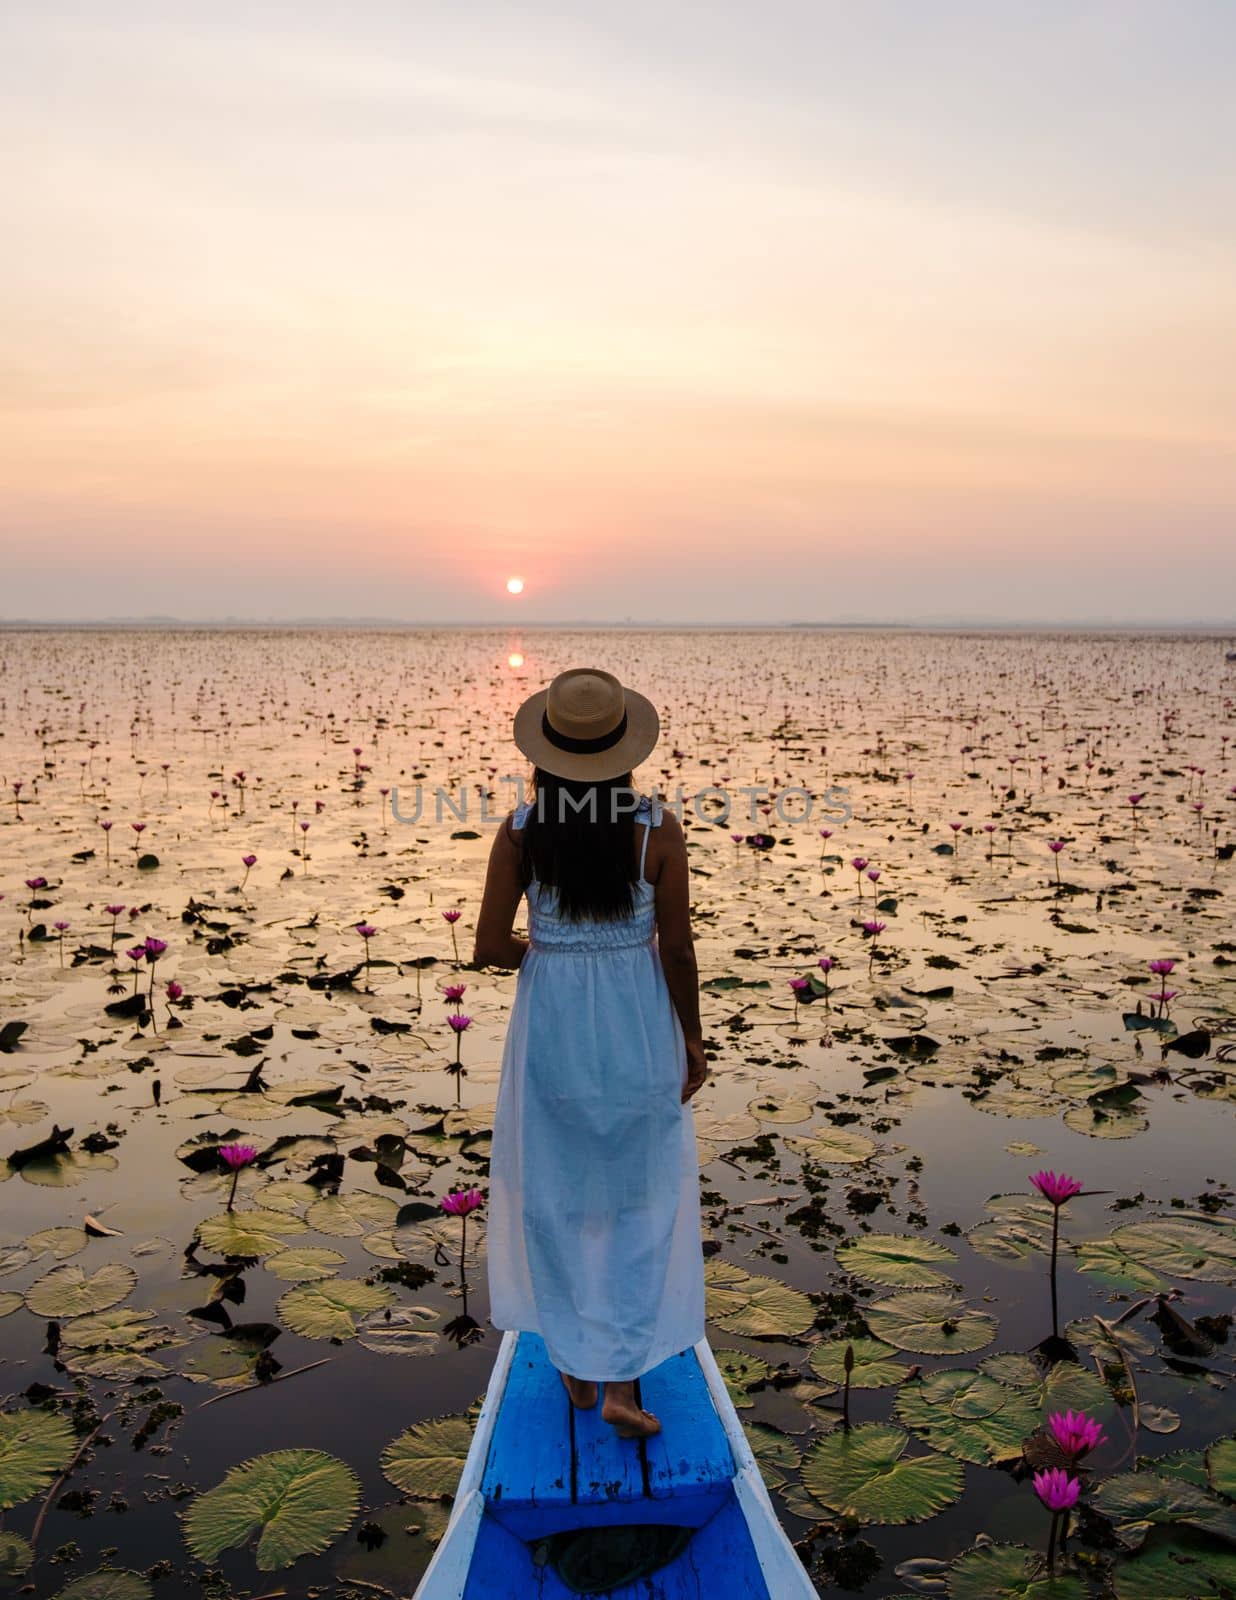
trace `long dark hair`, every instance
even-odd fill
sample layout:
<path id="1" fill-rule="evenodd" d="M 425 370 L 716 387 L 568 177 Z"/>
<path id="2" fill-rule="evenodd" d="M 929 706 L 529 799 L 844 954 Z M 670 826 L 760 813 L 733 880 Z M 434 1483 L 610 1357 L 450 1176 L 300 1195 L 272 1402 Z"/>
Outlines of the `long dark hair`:
<path id="1" fill-rule="evenodd" d="M 635 861 L 635 796 L 630 772 L 606 781 L 564 779 L 537 768 L 534 772 L 534 799 L 522 833 L 522 870 L 525 883 L 534 879 L 556 890 L 560 909 L 571 922 L 589 919 L 608 921 L 628 916 L 633 908 L 633 887 L 639 876 Z"/>

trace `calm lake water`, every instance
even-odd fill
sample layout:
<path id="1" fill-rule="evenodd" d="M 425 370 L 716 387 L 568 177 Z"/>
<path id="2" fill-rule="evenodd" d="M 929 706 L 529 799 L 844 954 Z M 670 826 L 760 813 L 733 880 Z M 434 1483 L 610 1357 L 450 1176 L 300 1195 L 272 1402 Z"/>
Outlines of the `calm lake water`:
<path id="1" fill-rule="evenodd" d="M 464 1294 L 458 1222 L 435 1209 L 449 1188 L 486 1182 L 489 1131 L 513 975 L 465 970 L 494 822 L 514 804 L 523 764 L 507 737 L 518 701 L 569 664 L 617 671 L 662 706 L 663 740 L 639 780 L 685 806 L 712 1081 L 696 1101 L 711 1328 L 788 1528 L 820 1575 L 873 1598 L 911 1591 L 916 1557 L 950 1562 L 986 1534 L 1042 1549 L 1047 1531 L 1012 1425 L 1030 1382 L 1101 1415 L 1109 1440 L 1090 1459 L 1097 1480 L 1230 1434 L 1236 1232 L 1231 1184 L 1236 1031 L 1232 840 L 1236 833 L 1236 674 L 1221 639 L 1197 636 L 799 632 L 78 631 L 0 632 L 0 1359 L 10 1435 L 1 1434 L 0 1588 L 51 1597 L 103 1565 L 147 1576 L 108 1595 L 410 1594 L 446 1516 L 428 1442 L 425 1420 L 465 1417 L 483 1392 L 499 1339 L 486 1322 L 483 1207 L 469 1226 Z M 330 1453 L 355 1474 L 357 1510 L 323 1552 L 262 1572 L 249 1542 L 197 1560 L 186 1543 L 197 1499 L 245 1459 L 297 1448 Z M 824 1443 L 837 1433 L 836 1365 L 848 1342 L 883 1338 L 888 1382 L 854 1390 L 850 1418 L 905 1428 L 907 1452 L 953 1463 L 925 1500 L 911 1482 L 900 1524 L 845 1508 Z M 1074 1174 L 1089 1192 L 1063 1208 L 1058 1320 L 1075 1356 L 1050 1374 L 1049 1209 L 1028 1184 L 1040 1167 Z M 68 1419 L 73 1448 L 52 1431 L 15 1465 L 14 1418 Z M 258 1150 L 227 1213 L 231 1179 L 215 1152 L 230 1139 Z M 459 1080 L 443 984 L 466 983 Z M 929 1375 L 964 1370 L 966 1405 Z M 1026 1362 L 973 1371 L 1002 1351 Z"/>

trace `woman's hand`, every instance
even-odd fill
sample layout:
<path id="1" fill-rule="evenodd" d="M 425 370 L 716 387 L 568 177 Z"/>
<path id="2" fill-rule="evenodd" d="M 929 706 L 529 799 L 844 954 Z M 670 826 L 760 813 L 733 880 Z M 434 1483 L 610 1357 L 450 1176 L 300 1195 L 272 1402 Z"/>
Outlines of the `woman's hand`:
<path id="1" fill-rule="evenodd" d="M 688 1102 L 703 1085 L 709 1074 L 709 1070 L 702 1041 L 688 1041 L 686 1045 L 687 1063 L 687 1079 L 681 1095 L 682 1104 Z"/>

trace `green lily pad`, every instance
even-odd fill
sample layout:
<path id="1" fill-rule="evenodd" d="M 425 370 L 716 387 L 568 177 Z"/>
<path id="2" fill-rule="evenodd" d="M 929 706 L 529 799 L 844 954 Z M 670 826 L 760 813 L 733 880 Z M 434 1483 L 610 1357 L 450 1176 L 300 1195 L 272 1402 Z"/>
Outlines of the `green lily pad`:
<path id="1" fill-rule="evenodd" d="M 774 1369 L 760 1358 L 737 1349 L 716 1349 L 714 1356 L 732 1402 L 736 1408 L 752 1408 L 755 1402 L 750 1391 L 751 1385 L 765 1381 Z"/>
<path id="2" fill-rule="evenodd" d="M 1163 1477 L 1152 1471 L 1138 1471 L 1118 1475 L 1100 1484 L 1091 1498 L 1092 1507 L 1113 1522 L 1117 1536 L 1127 1548 L 1137 1548 L 1142 1544 L 1152 1524 L 1187 1526 L 1236 1544 L 1236 1509 L 1218 1496 L 1179 1478 Z"/>
<path id="3" fill-rule="evenodd" d="M 872 1334 L 897 1348 L 922 1353 L 942 1355 L 970 1352 L 990 1343 L 997 1330 L 996 1318 L 978 1311 L 948 1294 L 925 1290 L 915 1290 L 895 1295 L 867 1306 L 865 1317 Z"/>
<path id="4" fill-rule="evenodd" d="M 149 1580 L 142 1574 L 122 1569 L 102 1568 L 74 1580 L 56 1595 L 55 1600 L 152 1600 L 154 1590 Z"/>
<path id="5" fill-rule="evenodd" d="M 308 1207 L 306 1218 L 310 1228 L 335 1237 L 358 1237 L 382 1227 L 389 1227 L 394 1224 L 398 1211 L 398 1204 L 389 1197 L 361 1190 L 344 1195 L 323 1196 Z"/>
<path id="6" fill-rule="evenodd" d="M 846 1165 L 863 1163 L 875 1153 L 877 1146 L 871 1139 L 847 1129 L 829 1129 L 814 1135 L 801 1137 L 787 1137 L 784 1141 L 786 1146 L 805 1160 L 822 1165 Z"/>
<path id="7" fill-rule="evenodd" d="M 298 1216 L 265 1209 L 254 1209 L 244 1211 L 219 1213 L 200 1222 L 196 1230 L 197 1238 L 203 1247 L 225 1257 L 234 1258 L 262 1258 L 284 1250 L 287 1238 L 307 1231 L 306 1223 Z"/>
<path id="8" fill-rule="evenodd" d="M 1089 1590 L 1081 1579 L 1067 1574 L 1048 1574 L 1044 1556 L 1023 1546 L 985 1544 L 964 1553 L 953 1563 L 948 1575 L 948 1600 L 1085 1600 Z"/>
<path id="9" fill-rule="evenodd" d="M 902 1288 L 929 1288 L 948 1283 L 947 1275 L 935 1270 L 937 1266 L 956 1264 L 957 1258 L 953 1251 L 928 1239 L 894 1234 L 865 1234 L 840 1245 L 835 1252 L 838 1264 L 843 1270 L 876 1284 Z"/>
<path id="10" fill-rule="evenodd" d="M 79 1265 L 69 1264 L 55 1268 L 30 1286 L 25 1295 L 26 1306 L 38 1315 L 56 1319 L 76 1317 L 108 1309 L 126 1298 L 136 1283 L 136 1273 L 126 1265 L 109 1262 L 91 1274 Z"/>
<path id="11" fill-rule="evenodd" d="M 0 1510 L 9 1509 L 49 1486 L 53 1479 L 68 1463 L 77 1449 L 78 1441 L 68 1422 L 54 1412 L 28 1411 L 0 1412 Z"/>
<path id="12" fill-rule="evenodd" d="M 850 1377 L 851 1389 L 873 1389 L 902 1382 L 910 1368 L 899 1361 L 894 1347 L 878 1339 L 857 1338 L 852 1340 L 834 1339 L 823 1342 L 814 1348 L 809 1358 L 809 1364 L 814 1372 L 827 1382 L 839 1387 L 844 1386 L 846 1349 L 851 1348 L 853 1352 L 853 1367 Z"/>
<path id="13" fill-rule="evenodd" d="M 978 1369 L 936 1371 L 901 1387 L 894 1409 L 896 1417 L 929 1445 L 959 1459 L 984 1466 L 1021 1459 L 1023 1442 L 1041 1421 L 1035 1391 L 1013 1389 Z"/>
<path id="14" fill-rule="evenodd" d="M 1202 1281 L 1225 1282 L 1236 1280 L 1236 1225 L 1228 1221 L 1201 1221 L 1182 1218 L 1164 1217 L 1126 1225 L 1113 1232 L 1112 1240 L 1125 1253 L 1171 1278 L 1183 1277 Z"/>
<path id="15" fill-rule="evenodd" d="M 346 1258 L 337 1251 L 324 1247 L 304 1246 L 282 1250 L 265 1258 L 264 1267 L 282 1281 L 296 1283 L 317 1281 L 336 1276 L 339 1267 L 345 1264 Z"/>
<path id="16" fill-rule="evenodd" d="M 467 1416 L 453 1415 L 429 1419 L 412 1426 L 390 1443 L 382 1453 L 381 1467 L 388 1480 L 404 1493 L 416 1498 L 433 1499 L 454 1493 L 472 1440 L 473 1427 Z"/>
<path id="17" fill-rule="evenodd" d="M 9 1587 L 9 1580 L 14 1580 L 23 1576 L 33 1563 L 35 1551 L 26 1538 L 17 1534 L 0 1531 L 0 1588 Z"/>
<path id="18" fill-rule="evenodd" d="M 911 1437 L 900 1428 L 884 1423 L 869 1423 L 848 1430 L 838 1429 L 813 1444 L 803 1462 L 802 1484 L 823 1506 L 861 1523 L 901 1524 L 925 1520 L 959 1499 L 964 1473 L 960 1463 L 938 1454 L 910 1457 L 903 1454 Z"/>
<path id="19" fill-rule="evenodd" d="M 814 1307 L 807 1296 L 776 1279 L 751 1274 L 717 1256 L 706 1263 L 705 1276 L 708 1318 L 720 1328 L 743 1337 L 785 1338 L 806 1332 L 814 1320 Z"/>
<path id="20" fill-rule="evenodd" d="M 0 1319 L 11 1314 L 24 1305 L 23 1295 L 10 1291 L 0 1292 Z"/>
<path id="21" fill-rule="evenodd" d="M 213 1563 L 223 1551 L 242 1545 L 257 1534 L 256 1565 L 265 1573 L 289 1566 L 302 1556 L 326 1550 L 349 1526 L 360 1504 L 360 1482 L 346 1463 L 320 1450 L 290 1449 L 260 1455 L 230 1469 L 221 1483 L 196 1499 L 184 1515 L 185 1542 L 196 1559 Z"/>
<path id="22" fill-rule="evenodd" d="M 1174 1534 L 1165 1529 L 1151 1535 L 1142 1551 L 1132 1559 L 1117 1565 L 1112 1580 L 1117 1600 L 1226 1600 L 1236 1588 L 1236 1552 L 1212 1540 L 1184 1530 Z"/>
<path id="23" fill-rule="evenodd" d="M 1158 1292 L 1168 1288 L 1166 1281 L 1150 1267 L 1130 1255 L 1111 1237 L 1080 1241 L 1076 1246 L 1075 1265 L 1077 1271 L 1092 1275 L 1102 1283 L 1113 1287 Z"/>
<path id="24" fill-rule="evenodd" d="M 1052 1208 L 1049 1202 L 1024 1195 L 994 1195 L 987 1203 L 987 1210 L 992 1213 L 992 1220 L 978 1224 L 966 1231 L 966 1238 L 974 1249 L 989 1259 L 1003 1262 L 1023 1260 L 1050 1251 L 1053 1225 Z M 1062 1237 L 1059 1243 L 1061 1253 L 1070 1247 Z"/>
<path id="25" fill-rule="evenodd" d="M 748 1422 L 743 1424 L 745 1433 L 766 1485 L 770 1490 L 778 1488 L 787 1481 L 788 1474 L 797 1469 L 801 1460 L 801 1452 L 791 1437 L 781 1430 L 760 1422 Z"/>
<path id="26" fill-rule="evenodd" d="M 370 1284 L 358 1279 L 332 1278 L 317 1282 L 305 1283 L 285 1293 L 278 1302 L 278 1314 L 292 1331 L 304 1337 L 318 1339 L 350 1339 L 357 1335 L 356 1317 L 392 1304 L 393 1292 L 384 1285 Z"/>
<path id="27" fill-rule="evenodd" d="M 1229 1437 L 1215 1442 L 1206 1451 L 1205 1460 L 1208 1479 L 1211 1487 L 1218 1493 L 1236 1500 L 1236 1437 Z"/>

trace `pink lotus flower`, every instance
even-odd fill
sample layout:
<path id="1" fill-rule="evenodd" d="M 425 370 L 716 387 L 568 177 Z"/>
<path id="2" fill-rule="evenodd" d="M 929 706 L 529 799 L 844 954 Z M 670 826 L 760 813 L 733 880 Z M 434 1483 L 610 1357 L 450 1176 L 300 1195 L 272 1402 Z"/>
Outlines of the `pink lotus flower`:
<path id="1" fill-rule="evenodd" d="M 183 997 L 184 991 L 182 985 L 174 980 L 170 980 L 166 986 L 165 992 L 169 1002 L 174 1002 L 179 1000 Z"/>
<path id="2" fill-rule="evenodd" d="M 1059 854 L 1065 847 L 1065 841 L 1057 839 L 1048 842 L 1048 848 L 1055 854 Z"/>
<path id="3" fill-rule="evenodd" d="M 26 887 L 33 892 L 47 887 L 47 881 L 45 877 L 40 876 L 25 880 Z"/>
<path id="4" fill-rule="evenodd" d="M 869 869 L 866 874 L 867 878 L 874 884 L 878 883 L 881 874 L 880 869 Z"/>
<path id="5" fill-rule="evenodd" d="M 241 858 L 243 864 L 246 868 L 250 868 L 257 862 L 257 856 L 254 854 L 247 854 Z"/>
<path id="6" fill-rule="evenodd" d="M 457 909 L 452 908 L 442 912 L 443 917 L 449 923 L 453 924 L 459 919 L 461 912 Z"/>
<path id="7" fill-rule="evenodd" d="M 131 948 L 125 952 L 127 958 L 137 963 L 142 962 L 146 957 L 146 949 L 144 945 L 140 945 Z"/>
<path id="8" fill-rule="evenodd" d="M 1174 959 L 1161 958 L 1149 962 L 1149 970 L 1156 975 L 1165 977 L 1173 971 L 1176 964 Z"/>
<path id="9" fill-rule="evenodd" d="M 447 1021 L 450 1026 L 458 1035 L 467 1030 L 472 1024 L 472 1018 L 462 1013 L 456 1013 L 448 1016 Z"/>
<path id="10" fill-rule="evenodd" d="M 442 1210 L 449 1214 L 466 1217 L 483 1204 L 482 1192 L 477 1187 L 461 1191 L 455 1191 L 443 1196 L 440 1202 Z"/>
<path id="11" fill-rule="evenodd" d="M 258 1152 L 255 1147 L 241 1144 L 229 1144 L 218 1147 L 218 1156 L 230 1170 L 236 1171 L 252 1163 L 256 1160 Z"/>
<path id="12" fill-rule="evenodd" d="M 218 1155 L 232 1172 L 232 1182 L 226 1209 L 230 1213 L 233 1208 L 240 1172 L 255 1160 L 258 1153 L 255 1147 L 238 1144 L 219 1146 Z"/>
<path id="13" fill-rule="evenodd" d="M 1128 795 L 1128 801 L 1129 805 L 1135 808 L 1140 804 L 1144 797 L 1144 793 L 1138 793 Z"/>
<path id="14" fill-rule="evenodd" d="M 1049 1429 L 1060 1449 L 1074 1460 L 1079 1460 L 1092 1450 L 1107 1442 L 1107 1437 L 1103 1432 L 1100 1423 L 1083 1412 L 1070 1410 L 1064 1414 L 1050 1413 L 1048 1420 Z"/>
<path id="15" fill-rule="evenodd" d="M 1033 1480 L 1035 1492 L 1045 1507 L 1054 1513 L 1070 1510 L 1076 1503 L 1081 1490 L 1081 1481 L 1060 1468 L 1052 1468 L 1035 1473 Z"/>
<path id="16" fill-rule="evenodd" d="M 444 985 L 442 993 L 445 999 L 449 1002 L 458 1004 L 466 991 L 467 985 L 462 983 Z"/>
<path id="17" fill-rule="evenodd" d="M 1083 1192 L 1083 1185 L 1077 1180 L 1069 1176 L 1048 1170 L 1043 1170 L 1031 1175 L 1031 1181 L 1043 1196 L 1055 1206 L 1059 1207 L 1076 1195 Z"/>
<path id="18" fill-rule="evenodd" d="M 789 986 L 795 994 L 796 997 L 809 990 L 810 984 L 807 978 L 799 977 L 788 980 Z"/>
<path id="19" fill-rule="evenodd" d="M 826 956 L 819 959 L 818 964 L 819 968 L 826 974 L 833 970 L 835 963 L 834 959 Z"/>
<path id="20" fill-rule="evenodd" d="M 147 937 L 143 947 L 146 958 L 152 965 L 165 953 L 168 947 L 166 942 L 154 937 Z"/>
<path id="21" fill-rule="evenodd" d="M 862 926 L 864 933 L 873 938 L 885 931 L 887 924 L 882 921 L 872 919 L 863 922 Z"/>
<path id="22" fill-rule="evenodd" d="M 104 907 L 105 913 L 114 919 L 124 912 L 125 908 L 124 904 L 112 904 Z"/>
<path id="23" fill-rule="evenodd" d="M 113 820 L 102 820 L 99 825 L 105 833 L 109 833 L 114 825 Z"/>
<path id="24" fill-rule="evenodd" d="M 868 867 L 868 860 L 860 856 L 851 859 L 851 865 L 857 872 L 861 873 Z"/>
<path id="25" fill-rule="evenodd" d="M 134 832 L 139 835 L 145 830 L 146 826 L 145 822 L 135 822 L 130 824 L 131 827 Z"/>
<path id="26" fill-rule="evenodd" d="M 375 925 L 362 922 L 355 925 L 355 931 L 366 941 L 375 936 L 378 930 Z"/>

